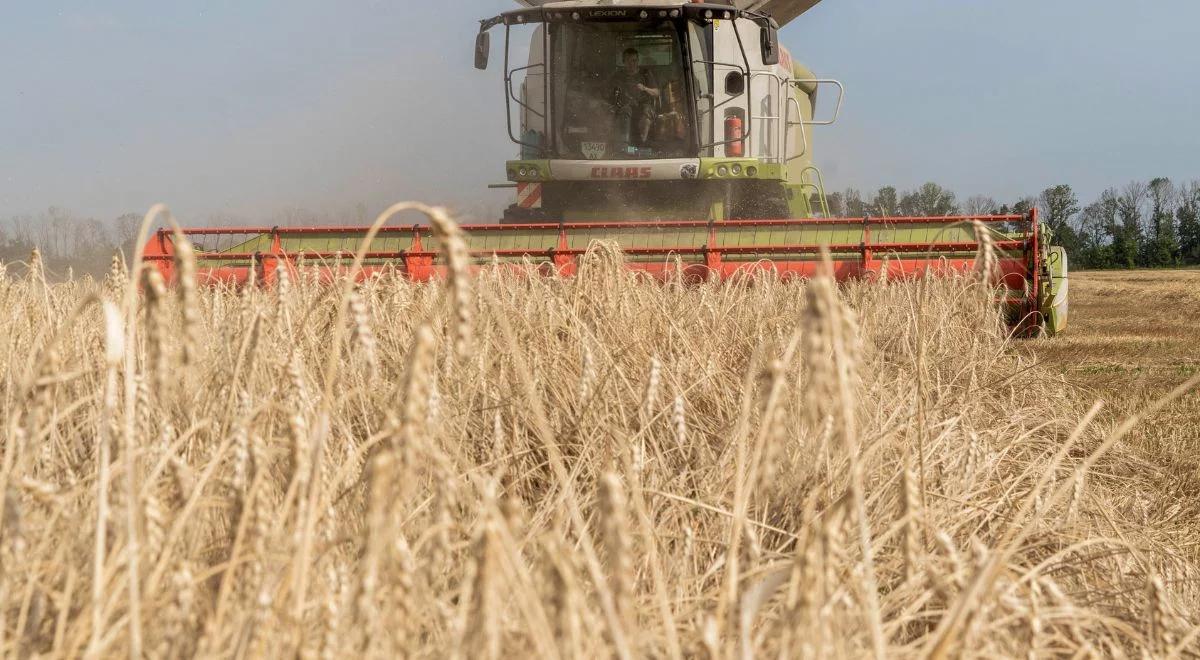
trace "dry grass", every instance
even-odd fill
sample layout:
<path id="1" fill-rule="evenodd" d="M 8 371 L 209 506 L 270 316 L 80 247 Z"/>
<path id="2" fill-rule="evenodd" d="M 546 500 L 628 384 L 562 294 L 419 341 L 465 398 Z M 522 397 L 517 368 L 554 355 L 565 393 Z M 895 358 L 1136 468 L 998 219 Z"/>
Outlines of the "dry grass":
<path id="1" fill-rule="evenodd" d="M 1124 655 L 1200 653 L 1194 628 L 1199 622 L 1194 518 L 1171 515 L 1146 427 L 1091 408 L 1099 390 L 1064 386 L 1052 365 L 1031 365 L 1030 354 L 1086 350 L 1071 336 L 1052 347 L 1006 343 L 996 314 L 972 279 L 843 286 L 770 281 L 690 286 L 648 284 L 621 270 L 611 247 L 600 246 L 571 281 L 488 272 L 441 289 L 383 276 L 359 287 L 319 286 L 303 275 L 274 290 L 179 289 L 170 296 L 148 281 L 144 296 L 124 296 L 132 279 L 119 268 L 106 286 L 83 280 L 47 287 L 36 274 L 0 282 L 4 428 L 0 647 L 6 655 L 497 657 L 711 656 L 722 657 Z M 1160 445 L 1182 453 L 1190 422 Z"/>
<path id="2" fill-rule="evenodd" d="M 1063 338 L 1030 344 L 1027 349 L 1080 398 L 1100 398 L 1109 405 L 1101 421 L 1110 425 L 1138 412 L 1200 372 L 1200 269 L 1078 273 L 1072 276 L 1072 328 Z M 1193 391 L 1133 428 L 1126 441 L 1137 478 L 1129 480 L 1126 487 L 1115 487 L 1114 510 L 1121 512 L 1132 523 L 1144 526 L 1163 543 L 1174 546 L 1178 554 L 1200 562 L 1200 548 L 1193 532 L 1200 524 L 1200 453 L 1196 450 L 1200 434 L 1200 392 Z"/>

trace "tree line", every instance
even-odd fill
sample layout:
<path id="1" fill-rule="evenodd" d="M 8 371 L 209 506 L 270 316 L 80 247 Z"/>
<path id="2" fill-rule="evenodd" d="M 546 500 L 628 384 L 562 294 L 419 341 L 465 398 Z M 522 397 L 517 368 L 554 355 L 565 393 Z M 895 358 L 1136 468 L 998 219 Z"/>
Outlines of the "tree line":
<path id="1" fill-rule="evenodd" d="M 1037 195 L 1004 204 L 985 196 L 972 196 L 961 202 L 953 192 L 935 183 L 927 183 L 914 190 L 902 192 L 891 186 L 882 187 L 869 199 L 853 188 L 827 195 L 831 214 L 836 217 L 937 216 L 960 215 L 1023 214 L 1036 207 L 1042 220 L 1052 231 L 1055 244 L 1063 246 L 1070 255 L 1072 267 L 1103 269 L 1145 267 L 1149 268 L 1200 265 L 1200 180 L 1178 185 L 1167 178 L 1159 177 L 1146 182 L 1133 182 L 1122 188 L 1109 188 L 1085 207 L 1069 185 L 1061 184 L 1047 188 Z"/>
<path id="2" fill-rule="evenodd" d="M 49 277 L 60 280 L 71 274 L 100 276 L 109 270 L 114 255 L 121 253 L 127 261 L 133 255 L 137 233 L 143 220 L 143 213 L 126 213 L 110 219 L 79 215 L 59 206 L 52 206 L 42 213 L 0 216 L 0 263 L 12 266 L 19 272 L 22 264 L 27 263 L 34 248 L 38 248 Z M 227 213 L 209 214 L 193 225 L 210 227 L 259 225 L 266 226 L 304 226 L 346 224 L 369 224 L 371 219 L 365 204 L 359 203 L 351 207 L 334 212 L 320 212 L 297 208 L 286 208 L 270 214 L 264 219 L 255 220 Z"/>
<path id="3" fill-rule="evenodd" d="M 92 217 L 80 216 L 58 206 L 51 206 L 43 213 L 15 215 L 0 219 L 0 262 L 10 265 L 27 263 L 34 248 L 38 249 L 51 276 L 64 276 L 69 272 L 97 275 L 107 270 L 114 254 L 121 250 L 130 255 L 137 230 L 142 220 L 141 214 L 124 214 L 110 220 L 102 220 Z"/>

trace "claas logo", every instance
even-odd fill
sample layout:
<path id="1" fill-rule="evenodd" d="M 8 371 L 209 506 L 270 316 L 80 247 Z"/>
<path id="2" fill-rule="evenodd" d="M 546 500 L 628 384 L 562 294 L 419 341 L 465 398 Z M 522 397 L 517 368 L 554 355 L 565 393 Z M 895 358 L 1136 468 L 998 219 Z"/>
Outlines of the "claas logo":
<path id="1" fill-rule="evenodd" d="M 590 177 L 596 179 L 649 179 L 652 175 L 652 167 L 610 167 L 598 166 L 592 168 Z"/>

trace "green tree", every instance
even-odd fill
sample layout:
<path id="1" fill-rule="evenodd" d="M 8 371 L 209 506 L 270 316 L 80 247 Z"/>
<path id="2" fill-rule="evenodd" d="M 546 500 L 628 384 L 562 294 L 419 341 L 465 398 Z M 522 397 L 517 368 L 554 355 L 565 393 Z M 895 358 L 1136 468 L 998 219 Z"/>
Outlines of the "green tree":
<path id="1" fill-rule="evenodd" d="M 1070 253 L 1076 253 L 1082 249 L 1081 240 L 1070 222 L 1081 210 L 1078 198 L 1070 186 L 1065 184 L 1060 184 L 1043 190 L 1037 199 L 1037 205 L 1041 214 L 1041 219 L 1047 226 L 1052 233 L 1056 244 L 1061 245 Z"/>
<path id="2" fill-rule="evenodd" d="M 827 194 L 826 199 L 829 211 L 832 217 L 846 217 L 845 202 L 845 198 L 843 193 L 835 191 Z"/>
<path id="3" fill-rule="evenodd" d="M 1148 187 L 1148 193 L 1151 201 L 1150 236 L 1144 243 L 1141 262 L 1150 267 L 1169 267 L 1177 264 L 1180 246 L 1174 222 L 1174 211 L 1173 206 L 1176 193 L 1173 185 L 1168 178 L 1160 177 L 1152 180 Z"/>
<path id="4" fill-rule="evenodd" d="M 1141 182 L 1132 182 L 1119 194 L 1114 190 L 1106 191 L 1102 198 L 1105 203 L 1113 206 L 1113 214 L 1108 229 L 1112 242 L 1113 259 L 1117 268 L 1133 268 L 1140 265 L 1141 249 L 1144 238 L 1142 223 L 1148 187 Z"/>
<path id="5" fill-rule="evenodd" d="M 905 193 L 900 199 L 899 208 L 901 215 L 908 216 L 941 216 L 954 215 L 959 212 L 954 193 L 933 182 L 927 182 L 916 190 Z"/>
<path id="6" fill-rule="evenodd" d="M 1180 190 L 1179 201 L 1175 214 L 1178 221 L 1178 229 L 1181 263 L 1189 265 L 1200 264 L 1200 182 L 1194 182 Z"/>
<path id="7" fill-rule="evenodd" d="M 1000 215 L 1018 215 L 1025 216 L 1033 209 L 1036 204 L 1036 199 L 1032 197 L 1025 197 L 1016 201 L 1013 205 L 1003 204 L 995 212 Z M 1021 222 L 1011 222 L 1003 224 L 1003 230 L 1011 232 L 1021 232 L 1028 229 L 1027 223 Z"/>
<path id="8" fill-rule="evenodd" d="M 870 214 L 877 216 L 894 216 L 899 215 L 899 207 L 897 191 L 895 187 L 888 186 L 879 189 L 873 199 L 870 205 Z"/>
<path id="9" fill-rule="evenodd" d="M 1077 253 L 1069 253 L 1069 257 L 1079 268 L 1094 268 L 1107 269 L 1117 267 L 1110 242 L 1109 226 L 1115 226 L 1115 204 L 1111 203 L 1111 196 L 1107 199 L 1103 195 L 1101 199 L 1085 207 L 1077 217 L 1076 232 L 1080 240 L 1080 247 Z"/>
<path id="10" fill-rule="evenodd" d="M 1049 227 L 1053 231 L 1057 232 L 1070 226 L 1071 219 L 1081 211 L 1078 198 L 1070 186 L 1065 184 L 1061 184 L 1043 190 L 1037 199 L 1037 203 L 1042 219 Z"/>
<path id="11" fill-rule="evenodd" d="M 849 188 L 844 192 L 845 212 L 846 217 L 862 217 L 869 214 L 868 204 L 864 201 L 861 192 L 854 188 Z"/>
<path id="12" fill-rule="evenodd" d="M 1015 214 L 1024 215 L 1030 212 L 1037 204 L 1037 199 L 1033 197 L 1025 197 L 1018 200 L 1011 206 L 1010 213 Z"/>

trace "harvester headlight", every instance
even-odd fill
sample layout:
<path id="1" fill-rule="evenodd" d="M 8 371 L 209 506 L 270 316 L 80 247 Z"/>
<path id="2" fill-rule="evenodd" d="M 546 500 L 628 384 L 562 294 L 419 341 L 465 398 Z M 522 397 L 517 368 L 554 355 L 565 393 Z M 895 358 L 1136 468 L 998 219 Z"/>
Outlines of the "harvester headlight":
<path id="1" fill-rule="evenodd" d="M 664 18 L 668 16 L 666 10 L 661 10 L 657 13 L 660 18 Z"/>
<path id="2" fill-rule="evenodd" d="M 518 15 L 517 19 L 518 23 L 524 23 L 526 19 L 524 15 Z"/>
<path id="3" fill-rule="evenodd" d="M 650 16 L 649 15 L 647 11 L 644 10 L 640 12 L 639 17 L 642 19 L 646 19 Z"/>
<path id="4" fill-rule="evenodd" d="M 729 172 L 728 167 L 724 165 L 720 165 L 717 169 L 718 176 L 723 177 L 728 176 Z"/>
<path id="5" fill-rule="evenodd" d="M 743 168 L 740 164 L 733 164 L 731 168 L 732 174 L 736 176 L 741 176 Z"/>
<path id="6" fill-rule="evenodd" d="M 672 18 L 676 18 L 680 15 L 680 11 L 677 9 L 669 11 L 669 16 Z"/>
<path id="7" fill-rule="evenodd" d="M 754 166 L 749 166 L 746 170 L 747 176 L 752 177 L 756 177 L 758 174 L 758 168 Z"/>
<path id="8" fill-rule="evenodd" d="M 704 15 L 706 19 L 712 19 L 714 15 L 712 11 L 713 10 L 707 10 Z"/>
<path id="9" fill-rule="evenodd" d="M 578 12 L 573 12 L 571 17 L 575 20 L 580 20 L 582 15 Z"/>
<path id="10" fill-rule="evenodd" d="M 731 19 L 731 13 L 727 11 L 726 10 L 723 14 L 723 18 L 727 20 Z"/>
<path id="11" fill-rule="evenodd" d="M 521 177 L 524 177 L 528 175 L 529 170 L 525 167 L 521 167 L 518 172 Z"/>

